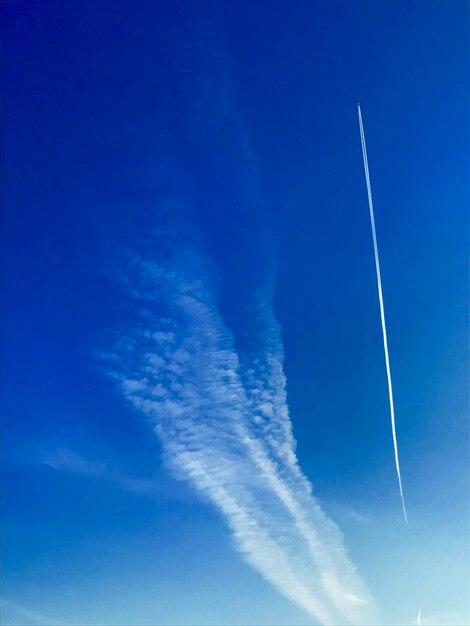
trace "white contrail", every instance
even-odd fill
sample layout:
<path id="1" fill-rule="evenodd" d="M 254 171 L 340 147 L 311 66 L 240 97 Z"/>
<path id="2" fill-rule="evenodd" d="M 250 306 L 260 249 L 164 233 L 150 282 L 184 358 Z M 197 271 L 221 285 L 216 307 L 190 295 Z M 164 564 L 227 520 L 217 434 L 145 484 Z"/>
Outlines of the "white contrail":
<path id="1" fill-rule="evenodd" d="M 421 610 L 420 608 L 417 615 L 416 622 L 417 626 L 422 626 L 421 617 Z"/>
<path id="2" fill-rule="evenodd" d="M 369 172 L 366 145 L 360 105 L 358 103 L 358 111 L 361 141 L 366 182 L 369 206 L 373 240 L 376 270 L 383 337 L 386 369 L 388 384 L 390 407 L 392 432 L 396 467 L 403 511 L 406 524 L 408 523 L 403 493 L 396 434 L 394 406 L 388 347 L 384 309 L 380 267 L 373 206 Z"/>

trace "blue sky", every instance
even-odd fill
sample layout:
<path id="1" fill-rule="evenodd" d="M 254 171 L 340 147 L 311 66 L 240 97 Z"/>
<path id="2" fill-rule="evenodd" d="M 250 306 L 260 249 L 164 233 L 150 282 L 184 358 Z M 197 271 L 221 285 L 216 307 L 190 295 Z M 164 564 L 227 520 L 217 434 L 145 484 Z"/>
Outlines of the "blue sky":
<path id="1" fill-rule="evenodd" d="M 420 608 L 422 624 L 469 624 L 468 308 L 468 4 L 464 2 L 182 2 L 8 2 L 4 5 L 3 129 L 2 517 L 3 537 L 2 619 L 4 624 L 222 624 L 415 623 Z M 359 100 L 363 111 L 375 205 L 402 474 L 410 526 L 404 526 L 395 472 L 373 253 L 356 109 Z"/>

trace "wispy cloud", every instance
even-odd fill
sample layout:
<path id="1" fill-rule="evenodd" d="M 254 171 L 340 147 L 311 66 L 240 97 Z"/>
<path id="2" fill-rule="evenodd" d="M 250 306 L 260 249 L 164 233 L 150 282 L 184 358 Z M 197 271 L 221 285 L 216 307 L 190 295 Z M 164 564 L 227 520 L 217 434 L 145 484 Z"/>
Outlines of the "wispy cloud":
<path id="1" fill-rule="evenodd" d="M 353 509 L 352 509 L 348 511 L 350 517 L 356 521 L 362 524 L 368 524 L 371 522 L 371 518 L 367 515 L 363 513 L 361 513 Z"/>
<path id="2" fill-rule="evenodd" d="M 27 462 L 42 465 L 58 471 L 68 472 L 111 483 L 121 490 L 146 497 L 159 499 L 161 498 L 186 501 L 192 497 L 182 483 L 178 481 L 177 487 L 175 481 L 167 476 L 156 476 L 144 477 L 136 476 L 126 473 L 123 469 L 102 461 L 88 459 L 75 451 L 65 447 L 52 449 L 41 446 L 28 454 Z M 22 456 L 20 461 L 24 461 Z"/>
<path id="3" fill-rule="evenodd" d="M 104 462 L 88 460 L 84 458 L 77 453 L 67 448 L 61 448 L 45 452 L 40 458 L 40 463 L 57 470 L 63 470 L 87 476 L 98 477 L 108 476 L 109 472 L 107 465 Z"/>
<path id="4" fill-rule="evenodd" d="M 2 624 L 17 624 L 23 626 L 27 624 L 42 626 L 66 626 L 66 622 L 54 620 L 43 614 L 2 598 L 1 600 L 2 616 Z"/>
<path id="5" fill-rule="evenodd" d="M 347 556 L 341 533 L 335 524 L 325 516 L 312 494 L 311 486 L 298 464 L 286 397 L 282 350 L 279 329 L 266 294 L 259 291 L 251 309 L 256 335 L 255 349 L 237 352 L 232 334 L 222 319 L 206 270 L 207 261 L 186 242 L 181 244 L 158 242 L 161 257 L 136 255 L 129 264 L 128 284 L 142 314 L 141 322 L 131 329 L 121 330 L 115 349 L 109 356 L 109 371 L 131 404 L 149 417 L 162 441 L 166 461 L 175 472 L 188 480 L 221 511 L 231 529 L 236 546 L 251 565 L 286 596 L 324 624 L 378 624 L 374 602 Z"/>

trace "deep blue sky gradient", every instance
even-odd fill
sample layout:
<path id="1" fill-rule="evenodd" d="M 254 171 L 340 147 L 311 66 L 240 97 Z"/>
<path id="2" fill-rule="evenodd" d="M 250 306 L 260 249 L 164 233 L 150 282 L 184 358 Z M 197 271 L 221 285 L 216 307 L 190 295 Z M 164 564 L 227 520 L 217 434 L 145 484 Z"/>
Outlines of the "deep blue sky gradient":
<path id="1" fill-rule="evenodd" d="M 110 332 L 130 315 L 112 274 L 121 249 L 144 232 L 167 193 L 187 199 L 219 272 L 225 313 L 233 326 L 241 325 L 240 294 L 267 263 L 275 274 L 275 309 L 282 326 L 289 402 L 300 461 L 326 511 L 344 530 L 346 544 L 389 623 L 412 620 L 420 606 L 424 615 L 447 614 L 458 623 L 466 616 L 468 529 L 468 191 L 469 19 L 467 2 L 315 2 L 311 1 L 195 2 L 33 2 L 4 2 L 2 157 L 3 319 L 2 325 L 4 598 L 17 606 L 69 623 L 310 623 L 307 616 L 276 593 L 242 562 L 217 515 L 162 468 L 159 444 L 144 421 L 116 395 L 96 355 L 108 345 Z M 363 111 L 375 205 L 404 486 L 410 518 L 410 529 L 403 528 L 393 457 L 374 264 L 356 110 L 359 100 Z M 52 469 L 42 459 L 63 448 L 91 461 L 104 463 L 120 476 L 155 477 L 160 486 L 157 498 L 123 489 L 123 481 Z M 208 129 L 199 119 L 217 120 L 218 106 L 233 106 L 234 128 Z M 24 623 L 25 616 L 6 606 L 5 623 Z M 260 181 L 248 202 L 252 175 Z M 257 215 L 249 209 L 260 193 Z"/>

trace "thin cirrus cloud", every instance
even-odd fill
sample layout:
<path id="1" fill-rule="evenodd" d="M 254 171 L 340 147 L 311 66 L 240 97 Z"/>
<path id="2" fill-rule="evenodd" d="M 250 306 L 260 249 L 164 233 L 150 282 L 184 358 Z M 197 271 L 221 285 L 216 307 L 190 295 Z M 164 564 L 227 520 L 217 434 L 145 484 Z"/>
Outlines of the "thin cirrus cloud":
<path id="1" fill-rule="evenodd" d="M 67 623 L 62 620 L 60 622 L 52 619 L 49 617 L 11 601 L 2 597 L 1 602 L 2 616 L 5 622 L 23 624 L 25 619 L 30 623 L 31 622 L 40 626 L 67 626 Z"/>
<path id="2" fill-rule="evenodd" d="M 56 471 L 67 472 L 93 479 L 104 481 L 113 485 L 122 491 L 149 498 L 179 500 L 187 501 L 193 499 L 189 491 L 181 488 L 181 483 L 174 481 L 167 476 L 157 475 L 148 477 L 132 475 L 120 468 L 105 462 L 86 458 L 72 449 L 63 447 L 47 450 L 40 448 L 29 454 L 28 461 L 48 467 Z"/>
<path id="3" fill-rule="evenodd" d="M 374 602 L 347 555 L 340 530 L 322 511 L 312 494 L 310 484 L 299 467 L 286 399 L 282 348 L 278 324 L 273 315 L 268 294 L 261 289 L 254 297 L 250 311 L 256 322 L 256 348 L 237 351 L 233 334 L 223 320 L 211 284 L 205 256 L 187 242 L 167 241 L 154 244 L 161 256 L 136 254 L 129 263 L 125 282 L 140 314 L 140 321 L 127 329 L 121 329 L 113 351 L 108 354 L 108 371 L 131 404 L 149 418 L 162 443 L 166 463 L 180 478 L 184 478 L 221 512 L 231 530 L 235 545 L 249 563 L 273 586 L 323 624 L 375 624 L 379 622 Z"/>

